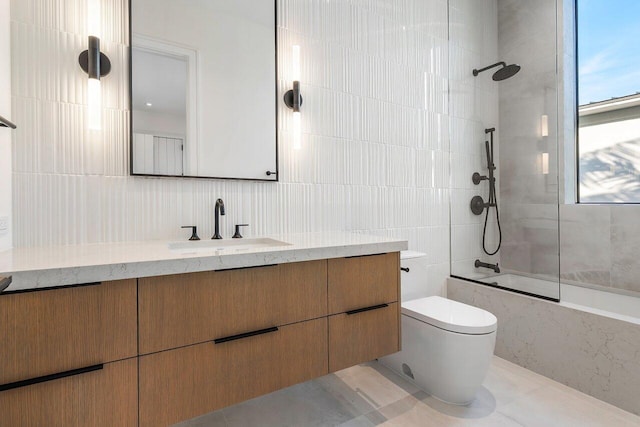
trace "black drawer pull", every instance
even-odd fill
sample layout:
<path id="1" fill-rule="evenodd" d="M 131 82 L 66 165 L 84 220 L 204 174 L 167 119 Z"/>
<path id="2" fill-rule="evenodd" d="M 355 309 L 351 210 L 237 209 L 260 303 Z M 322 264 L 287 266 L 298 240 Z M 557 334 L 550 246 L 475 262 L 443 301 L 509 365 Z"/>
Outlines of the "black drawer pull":
<path id="1" fill-rule="evenodd" d="M 51 381 L 55 380 L 87 373 L 103 369 L 103 364 L 100 364 L 91 366 L 58 373 L 15 382 L 2 385 L 0 385 L 0 392 L 28 386 Z"/>
<path id="2" fill-rule="evenodd" d="M 229 268 L 223 269 L 218 269 L 214 271 L 216 272 L 232 271 L 239 270 L 244 270 L 257 268 L 270 267 L 274 267 L 280 265 L 278 264 L 269 264 L 265 265 L 261 265 L 244 267 Z"/>
<path id="3" fill-rule="evenodd" d="M 23 289 L 12 290 L 2 292 L 1 295 L 11 295 L 27 293 L 40 292 L 56 290 L 65 289 L 85 287 L 95 286 L 102 285 L 102 282 L 90 282 L 92 283 L 87 283 L 68 285 L 57 286 L 37 288 Z"/>
<path id="4" fill-rule="evenodd" d="M 381 304 L 373 306 L 358 309 L 352 310 L 346 312 L 347 315 L 352 315 L 360 313 L 379 309 L 388 307 L 390 305 L 386 304 Z"/>
<path id="5" fill-rule="evenodd" d="M 361 255 L 349 256 L 345 257 L 345 259 L 358 258 L 371 257 L 383 255 L 386 255 L 386 253 L 376 253 L 374 254 L 367 254 Z"/>
<path id="6" fill-rule="evenodd" d="M 408 267 L 401 267 L 400 270 L 408 273 L 409 271 L 410 273 L 410 268 Z"/>
<path id="7" fill-rule="evenodd" d="M 278 327 L 272 327 L 263 329 L 231 336 L 220 338 L 214 340 L 214 344 L 220 344 L 232 341 L 250 337 L 256 336 L 278 331 Z"/>

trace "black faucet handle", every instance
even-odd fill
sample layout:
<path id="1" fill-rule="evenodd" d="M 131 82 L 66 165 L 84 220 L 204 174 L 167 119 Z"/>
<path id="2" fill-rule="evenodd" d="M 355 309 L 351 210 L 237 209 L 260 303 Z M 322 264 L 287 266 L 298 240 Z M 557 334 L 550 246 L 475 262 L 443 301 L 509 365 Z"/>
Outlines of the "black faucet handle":
<path id="1" fill-rule="evenodd" d="M 188 239 L 191 241 L 195 241 L 200 240 L 200 239 L 197 234 L 197 226 L 182 226 L 183 229 L 190 228 L 192 229 L 192 234 L 190 238 Z"/>
<path id="2" fill-rule="evenodd" d="M 243 238 L 243 237 L 240 232 L 240 227 L 246 227 L 250 225 L 248 224 L 236 224 L 235 227 L 235 234 L 231 237 L 234 238 Z"/>

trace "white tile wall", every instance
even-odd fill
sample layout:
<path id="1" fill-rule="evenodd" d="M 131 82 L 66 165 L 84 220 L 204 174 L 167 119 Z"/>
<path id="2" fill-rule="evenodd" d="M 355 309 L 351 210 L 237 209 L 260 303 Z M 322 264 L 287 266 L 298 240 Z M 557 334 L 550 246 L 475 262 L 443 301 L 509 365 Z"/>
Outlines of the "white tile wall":
<path id="1" fill-rule="evenodd" d="M 491 79 L 491 72 L 474 77 L 471 70 L 481 68 L 494 63 L 498 60 L 497 0 L 450 0 L 450 11 L 451 131 L 451 273 L 466 277 L 480 277 L 491 271 L 484 269 L 475 269 L 474 264 L 475 259 L 493 263 L 500 262 L 500 255 L 486 256 L 482 249 L 482 231 L 484 224 L 484 216 L 474 216 L 470 209 L 471 197 L 481 195 L 486 201 L 488 197 L 488 185 L 486 181 L 477 186 L 471 180 L 473 173 L 488 174 L 484 142 L 486 138 L 484 130 L 493 126 L 498 129 L 494 143 L 495 164 L 499 164 L 498 86 Z M 492 251 L 497 245 L 497 231 L 494 211 L 492 208 L 487 231 L 487 248 Z M 500 203 L 500 180 L 498 174 L 496 186 Z"/>
<path id="2" fill-rule="evenodd" d="M 103 47 L 115 66 L 112 74 L 103 80 L 105 126 L 101 136 L 90 135 L 85 126 L 86 77 L 77 64 L 77 54 L 85 48 L 85 0 L 12 0 L 11 7 L 13 87 L 12 98 L 15 120 L 23 124 L 15 134 L 13 154 L 15 246 L 68 244 L 155 239 L 180 239 L 188 237 L 178 226 L 197 224 L 202 238 L 213 233 L 213 204 L 218 197 L 224 198 L 228 213 L 222 220 L 222 234 L 230 237 L 234 223 L 251 223 L 248 235 L 288 232 L 347 230 L 408 238 L 411 248 L 426 252 L 432 279 L 442 282 L 449 269 L 449 207 L 448 30 L 447 0 L 278 0 L 279 93 L 288 89 L 291 45 L 302 45 L 303 132 L 304 150 L 295 153 L 290 146 L 290 111 L 280 104 L 280 184 L 227 181 L 129 177 L 129 133 L 127 81 L 127 4 L 125 0 L 103 0 Z"/>
<path id="3" fill-rule="evenodd" d="M 11 171 L 11 133 L 13 132 L 6 128 L 0 128 L 0 218 L 6 218 L 7 223 L 4 230 L 0 229 L 0 250 L 5 250 L 11 248 L 12 244 L 12 237 L 11 226 L 12 222 Z M 0 115 L 10 120 L 14 120 L 11 110 L 11 102 L 9 96 L 11 84 L 10 69 L 10 65 L 8 61 L 4 62 L 0 61 Z M 9 8 L 10 4 L 9 0 L 0 0 L 0 58 L 8 58 L 10 54 L 10 41 Z"/>

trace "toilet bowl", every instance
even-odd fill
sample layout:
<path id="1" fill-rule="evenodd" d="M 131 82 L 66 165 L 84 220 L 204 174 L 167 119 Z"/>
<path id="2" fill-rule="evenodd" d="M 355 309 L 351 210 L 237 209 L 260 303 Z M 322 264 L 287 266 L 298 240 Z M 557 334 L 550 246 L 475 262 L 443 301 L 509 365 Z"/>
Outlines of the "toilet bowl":
<path id="1" fill-rule="evenodd" d="M 419 288 L 426 289 L 426 276 L 420 285 L 421 279 L 414 276 L 406 282 L 403 274 L 402 283 L 402 351 L 383 358 L 379 361 L 403 376 L 434 397 L 445 402 L 465 406 L 473 401 L 487 374 L 495 347 L 497 320 L 494 315 L 485 310 L 438 296 L 423 296 L 405 301 L 405 295 L 420 296 Z M 403 266 L 406 270 L 407 256 L 411 256 L 416 264 L 419 257 L 414 254 L 404 255 Z M 420 267 L 409 270 L 420 275 Z"/>

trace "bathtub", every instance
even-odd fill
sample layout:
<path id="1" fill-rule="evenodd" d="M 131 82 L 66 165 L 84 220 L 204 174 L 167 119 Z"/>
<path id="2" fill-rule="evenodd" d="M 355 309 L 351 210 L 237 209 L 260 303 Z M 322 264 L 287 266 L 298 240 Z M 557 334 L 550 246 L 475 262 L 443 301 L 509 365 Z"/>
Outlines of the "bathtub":
<path id="1" fill-rule="evenodd" d="M 571 308 L 585 311 L 599 315 L 606 316 L 640 325 L 640 297 L 611 292 L 604 290 L 565 283 L 560 283 L 560 305 Z M 520 291 L 552 298 L 558 298 L 558 282 L 513 274 L 502 274 L 484 280 L 495 283 L 501 287 Z"/>
<path id="2" fill-rule="evenodd" d="M 523 294 L 546 292 L 548 298 L 554 291 L 556 299 L 558 294 L 558 282 L 527 277 L 514 274 L 503 274 L 482 279 L 495 286 L 486 286 L 477 282 L 451 277 L 447 280 L 447 298 L 479 307 L 493 313 L 499 319 L 495 354 L 500 357 L 640 416 L 640 297 L 614 293 L 564 283 L 560 284 L 560 303 Z M 516 288 L 520 293 L 512 292 L 504 288 Z"/>

